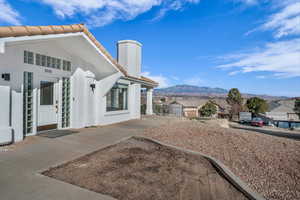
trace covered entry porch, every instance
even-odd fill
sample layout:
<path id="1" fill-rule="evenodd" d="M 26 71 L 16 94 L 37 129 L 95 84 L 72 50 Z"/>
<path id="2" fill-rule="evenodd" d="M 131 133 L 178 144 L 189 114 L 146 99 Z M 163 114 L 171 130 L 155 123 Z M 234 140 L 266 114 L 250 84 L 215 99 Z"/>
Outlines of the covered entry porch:
<path id="1" fill-rule="evenodd" d="M 140 113 L 142 114 L 149 115 L 153 115 L 153 96 L 154 88 L 158 86 L 158 83 L 155 82 L 145 77 L 141 76 L 141 78 L 137 80 L 136 78 L 132 77 L 126 78 L 129 80 L 133 81 L 133 80 L 141 85 L 141 94 L 142 92 L 141 99 L 145 97 L 145 101 L 144 102 L 141 100 L 141 106 L 145 105 L 146 109 L 145 107 L 144 111 L 141 109 Z"/>

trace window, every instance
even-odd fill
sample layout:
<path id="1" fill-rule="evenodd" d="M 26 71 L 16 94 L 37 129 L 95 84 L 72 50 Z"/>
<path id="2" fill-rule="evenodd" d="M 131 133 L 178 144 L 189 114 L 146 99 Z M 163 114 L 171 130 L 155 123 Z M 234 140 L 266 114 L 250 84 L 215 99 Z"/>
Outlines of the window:
<path id="1" fill-rule="evenodd" d="M 41 66 L 41 55 L 40 54 L 36 54 L 36 65 Z"/>
<path id="2" fill-rule="evenodd" d="M 52 56 L 51 61 L 51 66 L 52 68 L 56 68 L 56 58 L 53 58 Z"/>
<path id="3" fill-rule="evenodd" d="M 56 59 L 56 65 L 57 69 L 61 69 L 61 60 L 60 59 Z"/>
<path id="4" fill-rule="evenodd" d="M 46 67 L 47 65 L 47 67 L 51 67 L 51 57 L 49 56 L 46 57 L 47 63 Z"/>
<path id="5" fill-rule="evenodd" d="M 105 110 L 109 111 L 128 110 L 128 85 L 117 83 L 109 92 L 106 97 L 107 99 L 106 104 L 107 102 L 107 109 Z"/>
<path id="6" fill-rule="evenodd" d="M 34 53 L 33 52 L 25 51 L 24 52 L 24 63 L 30 64 L 34 64 Z"/>
<path id="7" fill-rule="evenodd" d="M 67 64 L 67 71 L 71 71 L 71 62 L 68 61 Z"/>
<path id="8" fill-rule="evenodd" d="M 289 128 L 289 123 L 287 122 L 281 121 L 279 122 L 278 123 L 278 127 L 281 128 Z"/>
<path id="9" fill-rule="evenodd" d="M 66 71 L 71 71 L 71 62 L 64 60 L 63 61 L 63 70 Z"/>
<path id="10" fill-rule="evenodd" d="M 53 82 L 41 81 L 40 90 L 40 105 L 53 105 L 53 96 L 54 84 Z"/>
<path id="11" fill-rule="evenodd" d="M 34 64 L 34 57 L 35 59 L 35 65 L 40 66 L 42 66 L 57 69 L 62 69 L 65 71 L 71 71 L 71 62 L 66 60 L 62 60 L 58 58 L 53 57 L 40 54 L 34 54 L 33 52 L 25 51 L 24 52 L 24 63 L 33 64 Z"/>
<path id="12" fill-rule="evenodd" d="M 294 128 L 299 129 L 300 127 L 300 122 L 292 122 L 291 124 L 291 128 Z"/>
<path id="13" fill-rule="evenodd" d="M 41 55 L 41 66 L 46 66 L 46 56 L 45 55 Z"/>

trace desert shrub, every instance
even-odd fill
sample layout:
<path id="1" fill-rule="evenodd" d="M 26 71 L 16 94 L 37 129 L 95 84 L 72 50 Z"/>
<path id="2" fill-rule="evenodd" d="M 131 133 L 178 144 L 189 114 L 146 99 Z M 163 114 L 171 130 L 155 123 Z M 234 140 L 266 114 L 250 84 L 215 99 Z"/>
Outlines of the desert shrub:
<path id="1" fill-rule="evenodd" d="M 217 113 L 217 109 L 216 105 L 211 102 L 207 102 L 204 106 L 201 107 L 199 111 L 201 115 L 202 116 L 206 117 L 210 117 Z"/>

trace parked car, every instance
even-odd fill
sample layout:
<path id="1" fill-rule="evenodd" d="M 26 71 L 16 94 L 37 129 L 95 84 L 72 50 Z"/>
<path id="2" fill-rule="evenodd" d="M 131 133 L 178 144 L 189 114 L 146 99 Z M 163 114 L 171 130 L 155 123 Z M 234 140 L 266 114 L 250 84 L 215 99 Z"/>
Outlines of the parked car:
<path id="1" fill-rule="evenodd" d="M 251 125 L 254 126 L 263 127 L 264 123 L 264 122 L 261 118 L 255 117 L 257 118 L 253 118 L 251 122 Z"/>

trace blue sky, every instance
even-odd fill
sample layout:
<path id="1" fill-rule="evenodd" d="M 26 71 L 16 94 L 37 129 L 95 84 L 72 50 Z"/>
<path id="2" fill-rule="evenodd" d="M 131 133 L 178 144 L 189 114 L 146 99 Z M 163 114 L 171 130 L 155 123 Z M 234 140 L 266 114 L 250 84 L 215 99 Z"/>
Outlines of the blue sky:
<path id="1" fill-rule="evenodd" d="M 219 87 L 227 89 L 237 87 L 243 92 L 249 93 L 292 96 L 300 96 L 300 2 L 296 0 L 147 0 L 12 0 L 0 0 L 0 25 L 41 25 L 83 23 L 87 24 L 90 30 L 96 37 L 109 51 L 112 55 L 116 56 L 116 41 L 124 39 L 134 39 L 143 43 L 143 73 L 148 76 L 160 82 L 162 88 L 177 84 L 189 84 L 201 86 Z"/>

